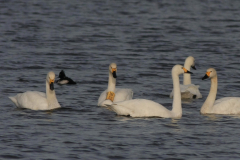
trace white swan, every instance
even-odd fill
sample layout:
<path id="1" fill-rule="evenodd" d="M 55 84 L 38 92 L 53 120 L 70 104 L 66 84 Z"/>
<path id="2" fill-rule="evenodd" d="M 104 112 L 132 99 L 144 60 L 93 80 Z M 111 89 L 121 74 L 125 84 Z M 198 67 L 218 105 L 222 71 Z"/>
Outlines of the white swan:
<path id="1" fill-rule="evenodd" d="M 9 97 L 17 107 L 22 108 L 26 108 L 34 110 L 49 110 L 61 107 L 57 100 L 55 93 L 54 87 L 55 73 L 51 71 L 47 74 L 46 81 L 46 94 L 42 92 L 34 91 L 29 91 L 22 93 L 20 93 L 13 97 Z"/>
<path id="2" fill-rule="evenodd" d="M 110 105 L 108 105 L 108 109 L 109 109 L 115 112 L 119 115 L 129 116 L 134 117 L 155 117 L 174 118 L 178 118 L 182 117 L 182 111 L 181 98 L 179 82 L 179 75 L 185 73 L 191 73 L 182 66 L 180 65 L 175 65 L 172 69 L 172 75 L 174 92 L 174 96 L 173 101 L 172 110 L 167 109 L 163 106 L 162 105 L 152 101 L 144 99 L 137 99 L 120 102 L 114 103 Z"/>
<path id="3" fill-rule="evenodd" d="M 191 83 L 191 75 L 189 74 L 184 74 L 183 77 L 183 85 L 180 84 L 181 96 L 182 99 L 195 99 L 202 98 L 202 96 L 199 90 L 199 85 L 195 85 Z M 195 61 L 194 57 L 190 56 L 188 57 L 187 57 L 184 64 L 184 68 L 185 68 L 190 71 L 190 69 L 191 67 L 196 70 L 195 65 Z M 173 98 L 173 90 L 170 95 L 170 98 Z"/>
<path id="4" fill-rule="evenodd" d="M 103 92 L 101 94 L 98 100 L 98 106 L 106 106 L 106 104 L 112 104 L 112 102 L 116 102 L 128 100 L 132 99 L 133 95 L 133 91 L 130 89 L 126 89 L 116 88 L 116 82 L 117 74 L 116 76 L 117 70 L 117 65 L 115 63 L 111 63 L 109 66 L 109 73 L 108 88 Z"/>
<path id="5" fill-rule="evenodd" d="M 209 94 L 206 100 L 201 108 L 200 112 L 203 114 L 240 114 L 240 97 L 227 97 L 219 99 L 215 101 L 216 97 L 218 84 L 217 73 L 215 69 L 213 68 L 209 68 L 206 73 L 204 77 L 201 79 L 203 80 L 207 78 L 211 78 L 211 86 Z"/>

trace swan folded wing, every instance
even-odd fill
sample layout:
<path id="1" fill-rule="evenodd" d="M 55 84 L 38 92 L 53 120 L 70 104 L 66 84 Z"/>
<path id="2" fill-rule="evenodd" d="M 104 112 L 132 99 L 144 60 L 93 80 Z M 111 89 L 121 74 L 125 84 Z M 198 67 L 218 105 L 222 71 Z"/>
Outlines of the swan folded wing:
<path id="1" fill-rule="evenodd" d="M 180 85 L 181 97 L 184 98 L 193 98 L 194 95 L 196 95 L 196 98 L 202 98 L 202 96 L 198 88 L 199 88 L 199 85 L 190 84 L 188 85 Z M 173 89 L 170 95 L 170 98 L 173 98 Z"/>
<path id="2" fill-rule="evenodd" d="M 47 109 L 48 105 L 46 97 L 46 94 L 42 92 L 34 91 L 27 91 L 27 92 L 19 94 L 16 97 L 17 101 L 20 108 L 27 108 L 35 110 L 43 110 Z"/>
<path id="3" fill-rule="evenodd" d="M 133 91 L 130 89 L 126 89 L 116 88 L 115 91 L 115 95 L 113 103 L 114 102 L 118 102 L 132 99 L 133 95 Z M 103 92 L 102 92 L 98 100 L 98 106 L 104 106 L 105 102 L 104 101 L 106 100 L 107 92 L 108 92 L 107 89 Z M 105 103 L 108 104 L 108 103 L 109 102 Z"/>
<path id="4" fill-rule="evenodd" d="M 189 85 L 181 85 L 180 83 L 180 89 L 182 96 L 185 96 L 181 98 L 186 98 L 186 97 L 188 98 L 193 95 L 187 90 L 189 87 Z M 170 98 L 173 98 L 173 94 L 174 90 L 172 88 L 172 92 L 170 94 Z M 186 95 L 183 95 L 184 94 Z M 189 95 L 190 94 L 192 95 Z"/>
<path id="5" fill-rule="evenodd" d="M 134 117 L 171 117 L 171 112 L 161 105 L 155 102 L 149 100 L 143 99 L 133 99 L 135 100 L 131 100 L 115 103 L 113 103 L 109 109 L 115 112 L 119 115 L 129 116 Z"/>
<path id="6" fill-rule="evenodd" d="M 188 88 L 187 91 L 189 91 L 192 95 L 196 95 L 197 97 L 195 98 L 202 98 L 202 96 L 199 90 L 199 85 L 195 85 L 191 84 Z"/>
<path id="7" fill-rule="evenodd" d="M 104 103 L 102 102 L 106 100 L 107 90 L 106 90 L 104 91 L 103 91 L 99 97 L 98 102 L 98 106 L 103 106 L 100 104 Z"/>
<path id="8" fill-rule="evenodd" d="M 224 98 L 223 98 L 216 100 L 213 106 L 213 108 L 211 112 L 209 113 L 222 114 L 240 114 L 240 98 L 238 97 L 226 97 Z"/>
<path id="9" fill-rule="evenodd" d="M 126 89 L 116 88 L 115 93 L 115 97 L 113 102 L 118 102 L 122 101 L 131 100 L 133 96 L 133 91 L 130 89 Z"/>
<path id="10" fill-rule="evenodd" d="M 113 102 L 112 101 L 107 99 L 108 100 L 104 100 L 100 103 L 97 105 L 100 106 L 105 107 L 111 105 Z"/>

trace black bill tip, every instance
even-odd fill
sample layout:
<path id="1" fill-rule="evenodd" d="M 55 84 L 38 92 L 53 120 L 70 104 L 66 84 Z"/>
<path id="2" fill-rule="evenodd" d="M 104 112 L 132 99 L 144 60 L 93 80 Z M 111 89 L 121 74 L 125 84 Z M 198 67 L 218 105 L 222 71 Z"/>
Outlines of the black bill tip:
<path id="1" fill-rule="evenodd" d="M 188 71 L 186 72 L 184 73 L 194 74 L 192 72 Z"/>
<path id="2" fill-rule="evenodd" d="M 192 69 L 196 70 L 196 67 L 194 66 L 192 66 Z"/>
<path id="3" fill-rule="evenodd" d="M 52 90 L 53 92 L 54 88 L 54 83 L 52 81 L 50 84 L 50 90 Z"/>
<path id="4" fill-rule="evenodd" d="M 112 71 L 114 72 L 112 73 L 114 78 L 117 78 L 116 71 Z"/>
<path id="5" fill-rule="evenodd" d="M 205 76 L 201 79 L 203 80 L 209 78 L 209 77 L 206 73 Z"/>

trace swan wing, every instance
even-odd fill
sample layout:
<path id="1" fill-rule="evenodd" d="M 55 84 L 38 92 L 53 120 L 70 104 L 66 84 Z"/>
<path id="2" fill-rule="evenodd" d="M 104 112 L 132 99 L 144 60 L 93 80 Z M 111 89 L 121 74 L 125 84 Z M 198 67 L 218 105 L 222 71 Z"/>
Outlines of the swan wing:
<path id="1" fill-rule="evenodd" d="M 130 89 L 126 89 L 116 88 L 115 91 L 115 97 L 113 102 L 118 102 L 132 99 L 133 95 L 133 91 Z M 109 101 L 105 101 L 106 99 L 107 93 L 107 89 L 103 92 L 102 92 L 98 100 L 98 106 L 105 106 L 105 104 L 109 104 Z"/>
<path id="2" fill-rule="evenodd" d="M 108 106 L 109 109 L 115 112 L 119 115 L 129 116 L 134 117 L 164 117 L 166 118 L 171 117 L 171 111 L 170 111 L 164 107 L 162 105 L 152 101 L 144 99 L 133 99 L 135 100 L 131 100 L 114 103 L 112 105 Z"/>
<path id="3" fill-rule="evenodd" d="M 107 92 L 107 90 L 103 91 L 100 95 L 98 99 L 98 106 L 102 106 L 102 102 L 106 100 Z"/>
<path id="4" fill-rule="evenodd" d="M 189 91 L 192 95 L 196 95 L 196 98 L 202 98 L 202 96 L 199 90 L 199 85 L 189 84 L 191 85 L 187 85 L 187 91 Z"/>
<path id="5" fill-rule="evenodd" d="M 193 95 L 196 95 L 196 99 L 201 98 L 202 98 L 202 96 L 199 90 L 199 85 L 190 84 L 188 85 L 180 85 L 181 97 L 183 99 L 187 99 L 185 98 L 190 99 L 191 99 L 195 96 Z M 170 98 L 173 98 L 173 89 L 172 92 L 170 94 Z"/>
<path id="6" fill-rule="evenodd" d="M 34 91 L 29 91 L 22 93 L 18 94 L 14 97 L 12 98 L 15 98 L 15 103 L 17 107 L 22 108 L 28 108 L 34 110 L 46 110 L 48 107 L 47 99 L 46 98 L 46 94 L 42 92 Z"/>
<path id="7" fill-rule="evenodd" d="M 227 97 L 223 98 L 216 100 L 214 104 L 211 112 L 209 113 L 222 114 L 240 114 L 240 98 L 238 97 Z"/>
<path id="8" fill-rule="evenodd" d="M 133 96 L 133 93 L 132 89 L 126 89 L 116 88 L 115 93 L 116 94 L 113 102 L 118 102 L 122 101 L 131 100 Z"/>

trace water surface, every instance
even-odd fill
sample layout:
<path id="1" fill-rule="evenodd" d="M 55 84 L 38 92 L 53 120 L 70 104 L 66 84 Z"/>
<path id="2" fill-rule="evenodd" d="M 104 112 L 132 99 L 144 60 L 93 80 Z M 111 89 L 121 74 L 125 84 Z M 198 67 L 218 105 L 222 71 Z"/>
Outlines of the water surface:
<path id="1" fill-rule="evenodd" d="M 136 0 L 110 1 L 84 0 L 80 1 L 76 0 L 47 0 L 26 2 L 21 0 L 17 1 L 10 1 L 0 0 L 0 52 L 1 58 L 0 75 L 0 107 L 0 159 L 7 159 L 113 159 L 240 159 L 239 126 L 240 116 L 201 115 L 199 111 L 208 94 L 210 86 L 210 80 L 201 80 L 208 68 L 213 67 L 218 71 L 219 84 L 217 98 L 240 95 L 239 89 L 240 13 L 240 1 L 236 0 L 220 1 L 208 1 L 202 0 L 194 1 L 186 0 L 178 1 Z M 183 115 L 181 119 L 143 118 L 134 118 L 118 116 L 112 112 L 97 106 L 97 101 L 101 92 L 107 88 L 108 74 L 108 65 L 114 61 L 118 66 L 118 73 L 117 86 L 123 88 L 132 88 L 134 92 L 134 98 L 142 98 L 155 101 L 171 109 L 172 99 L 168 98 L 172 89 L 171 68 L 176 64 L 183 64 L 188 55 L 195 57 L 197 69 L 192 76 L 192 82 L 199 85 L 204 98 L 183 104 Z M 66 74 L 77 82 L 77 86 L 55 85 L 57 97 L 62 108 L 51 111 L 33 111 L 25 109 L 17 109 L 7 97 L 29 90 L 35 90 L 45 92 L 45 76 L 51 70 L 58 74 L 63 68 Z"/>

